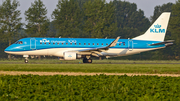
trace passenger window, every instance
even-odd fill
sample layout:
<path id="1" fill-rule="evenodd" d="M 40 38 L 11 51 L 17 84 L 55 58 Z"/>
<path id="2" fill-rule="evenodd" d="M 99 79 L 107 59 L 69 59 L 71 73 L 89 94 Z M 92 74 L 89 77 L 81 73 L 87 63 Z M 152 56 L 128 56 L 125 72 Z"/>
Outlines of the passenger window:
<path id="1" fill-rule="evenodd" d="M 63 42 L 62 45 L 64 44 Z"/>
<path id="2" fill-rule="evenodd" d="M 54 45 L 56 44 L 54 43 L 53 43 Z"/>
<path id="3" fill-rule="evenodd" d="M 119 46 L 121 46 L 121 43 L 119 43 Z"/>
<path id="4" fill-rule="evenodd" d="M 90 43 L 87 44 L 90 45 Z"/>
<path id="5" fill-rule="evenodd" d="M 72 45 L 72 43 L 69 44 Z"/>
<path id="6" fill-rule="evenodd" d="M 58 43 L 57 43 L 58 45 L 60 44 Z"/>
<path id="7" fill-rule="evenodd" d="M 46 44 L 45 42 L 44 44 Z"/>
<path id="8" fill-rule="evenodd" d="M 75 44 L 76 46 L 76 43 Z"/>
<path id="9" fill-rule="evenodd" d="M 99 43 L 96 44 L 99 45 Z"/>
<path id="10" fill-rule="evenodd" d="M 93 44 L 94 46 L 94 43 Z"/>
<path id="11" fill-rule="evenodd" d="M 83 44 L 86 45 L 86 43 Z"/>
<path id="12" fill-rule="evenodd" d="M 42 44 L 41 42 L 40 44 Z"/>
<path id="13" fill-rule="evenodd" d="M 68 45 L 68 43 L 65 44 Z"/>
<path id="14" fill-rule="evenodd" d="M 50 42 L 49 45 L 51 44 Z"/>
<path id="15" fill-rule="evenodd" d="M 81 43 L 78 44 L 81 45 Z"/>
<path id="16" fill-rule="evenodd" d="M 108 45 L 108 43 L 105 44 Z"/>
<path id="17" fill-rule="evenodd" d="M 104 45 L 103 42 L 102 45 Z"/>
<path id="18" fill-rule="evenodd" d="M 125 42 L 123 42 L 124 47 L 125 46 Z"/>

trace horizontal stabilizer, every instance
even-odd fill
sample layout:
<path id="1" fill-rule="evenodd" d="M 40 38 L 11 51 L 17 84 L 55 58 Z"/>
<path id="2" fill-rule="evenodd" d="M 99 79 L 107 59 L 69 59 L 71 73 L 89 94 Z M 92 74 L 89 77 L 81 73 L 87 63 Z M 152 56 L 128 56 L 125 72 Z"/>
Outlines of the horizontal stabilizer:
<path id="1" fill-rule="evenodd" d="M 150 46 L 158 45 L 165 44 L 167 46 L 172 45 L 175 40 L 168 40 L 163 42 L 151 44 Z"/>

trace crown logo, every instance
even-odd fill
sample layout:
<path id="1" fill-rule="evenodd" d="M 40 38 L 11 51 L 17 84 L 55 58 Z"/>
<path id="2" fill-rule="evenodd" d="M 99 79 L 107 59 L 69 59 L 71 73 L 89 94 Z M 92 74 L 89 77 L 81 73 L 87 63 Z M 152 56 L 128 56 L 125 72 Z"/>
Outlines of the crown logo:
<path id="1" fill-rule="evenodd" d="M 155 28 L 161 28 L 161 25 L 157 24 L 158 25 L 154 25 Z"/>
<path id="2" fill-rule="evenodd" d="M 42 40 L 39 41 L 41 42 L 48 42 L 50 41 L 46 39 L 42 39 Z"/>
<path id="3" fill-rule="evenodd" d="M 67 56 L 70 58 L 73 56 L 71 55 Z"/>

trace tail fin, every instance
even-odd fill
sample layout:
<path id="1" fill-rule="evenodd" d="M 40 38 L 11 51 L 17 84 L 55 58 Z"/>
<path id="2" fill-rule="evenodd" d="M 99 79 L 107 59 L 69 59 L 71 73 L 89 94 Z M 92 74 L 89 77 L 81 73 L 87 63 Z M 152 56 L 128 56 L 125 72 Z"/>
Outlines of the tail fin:
<path id="1" fill-rule="evenodd" d="M 143 40 L 158 41 L 164 41 L 165 36 L 167 29 L 168 24 L 170 16 L 171 13 L 169 12 L 165 12 L 160 15 L 160 16 L 152 25 L 144 34 L 134 38 L 132 39 L 139 40 Z"/>

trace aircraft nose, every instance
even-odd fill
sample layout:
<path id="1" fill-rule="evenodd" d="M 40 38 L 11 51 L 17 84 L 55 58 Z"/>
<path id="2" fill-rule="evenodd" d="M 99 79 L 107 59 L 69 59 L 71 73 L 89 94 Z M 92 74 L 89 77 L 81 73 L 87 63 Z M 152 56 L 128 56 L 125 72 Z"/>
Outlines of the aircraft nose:
<path id="1" fill-rule="evenodd" d="M 3 51 L 6 53 L 10 52 L 12 49 L 9 47 L 8 47 Z"/>

